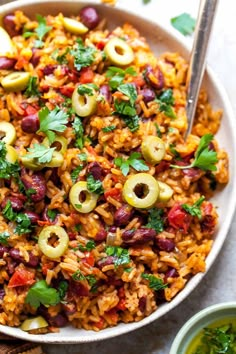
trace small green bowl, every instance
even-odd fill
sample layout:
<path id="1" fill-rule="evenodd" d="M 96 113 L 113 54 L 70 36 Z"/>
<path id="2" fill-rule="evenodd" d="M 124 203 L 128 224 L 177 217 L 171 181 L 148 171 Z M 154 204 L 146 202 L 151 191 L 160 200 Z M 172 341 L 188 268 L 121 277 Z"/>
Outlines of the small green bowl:
<path id="1" fill-rule="evenodd" d="M 227 302 L 225 303 L 220 303 L 206 308 L 202 310 L 189 319 L 177 334 L 172 344 L 169 354 L 185 354 L 190 344 L 203 328 L 208 326 L 218 321 L 225 319 L 232 318 L 236 319 L 236 302 Z"/>

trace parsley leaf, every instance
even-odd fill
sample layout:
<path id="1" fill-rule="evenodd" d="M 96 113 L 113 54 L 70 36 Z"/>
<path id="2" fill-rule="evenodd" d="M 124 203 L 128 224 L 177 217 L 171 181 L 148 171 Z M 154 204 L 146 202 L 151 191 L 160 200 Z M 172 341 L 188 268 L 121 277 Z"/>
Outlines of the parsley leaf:
<path id="1" fill-rule="evenodd" d="M 174 103 L 173 91 L 170 89 L 166 89 L 168 90 L 165 90 L 160 94 L 156 100 L 159 104 L 159 109 L 160 111 L 166 113 L 164 114 L 170 118 L 176 118 L 176 116 L 172 107 Z"/>
<path id="2" fill-rule="evenodd" d="M 140 159 L 141 155 L 141 154 L 137 152 L 133 152 L 128 159 L 123 159 L 125 158 L 119 157 L 114 159 L 114 162 L 116 166 L 120 167 L 121 170 L 123 175 L 126 176 L 129 172 L 130 167 L 134 168 L 137 171 L 148 171 L 149 169 L 144 160 Z"/>
<path id="3" fill-rule="evenodd" d="M 38 22 L 38 26 L 35 30 L 35 32 L 31 32 L 27 31 L 23 33 L 23 37 L 26 38 L 36 35 L 37 39 L 38 38 L 35 42 L 35 47 L 40 48 L 42 48 L 44 44 L 43 41 L 44 36 L 52 29 L 52 27 L 46 25 L 46 19 L 40 15 L 36 15 L 36 18 Z"/>
<path id="4" fill-rule="evenodd" d="M 205 197 L 203 196 L 199 198 L 192 206 L 187 204 L 182 204 L 181 207 L 191 215 L 193 216 L 197 216 L 200 220 L 202 216 L 200 205 L 201 207 L 201 205 L 205 199 Z"/>
<path id="5" fill-rule="evenodd" d="M 76 281 L 87 281 L 88 283 L 91 287 L 90 291 L 93 292 L 95 290 L 94 287 L 94 286 L 97 282 L 97 281 L 94 275 L 90 274 L 91 275 L 84 276 L 80 270 L 77 270 L 76 272 L 72 274 L 72 279 Z"/>
<path id="6" fill-rule="evenodd" d="M 146 226 L 145 227 L 154 229 L 158 234 L 164 230 L 164 221 L 163 217 L 164 211 L 163 209 L 151 208 L 153 209 L 149 209 L 149 213 L 148 222 Z"/>
<path id="7" fill-rule="evenodd" d="M 90 66 L 93 62 L 95 58 L 95 54 L 96 50 L 94 47 L 85 47 L 81 39 L 77 39 L 77 47 L 70 51 L 71 54 L 74 58 L 74 64 L 75 68 L 79 71 L 84 67 L 86 67 Z"/>
<path id="8" fill-rule="evenodd" d="M 7 153 L 7 149 L 6 144 L 2 141 L 0 141 L 0 178 L 7 179 L 11 179 L 9 178 L 14 177 L 18 179 L 19 175 L 20 167 L 18 163 L 11 163 L 7 161 L 6 157 Z"/>
<path id="9" fill-rule="evenodd" d="M 54 57 L 56 61 L 60 64 L 68 64 L 67 54 L 70 52 L 70 49 L 67 47 L 65 51 L 62 54 L 58 55 L 58 50 L 54 52 Z"/>
<path id="10" fill-rule="evenodd" d="M 199 145 L 195 153 L 195 157 L 193 161 L 190 165 L 184 166 L 174 165 L 170 165 L 171 167 L 179 169 L 185 169 L 195 167 L 197 167 L 205 171 L 215 171 L 218 169 L 215 165 L 218 161 L 217 155 L 216 151 L 212 150 L 209 149 L 209 144 L 213 139 L 214 138 L 212 134 L 206 134 L 202 136 L 200 140 Z"/>
<path id="11" fill-rule="evenodd" d="M 169 147 L 170 152 L 173 154 L 176 160 L 181 160 L 181 157 L 179 153 L 175 148 L 175 144 L 170 144 Z"/>
<path id="12" fill-rule="evenodd" d="M 69 286 L 67 281 L 63 280 L 64 281 L 60 281 L 60 282 L 57 289 L 60 299 L 61 300 L 63 300 L 66 294 L 68 287 Z"/>
<path id="13" fill-rule="evenodd" d="M 122 92 L 122 93 L 128 97 L 131 105 L 134 106 L 134 104 L 137 98 L 137 91 L 134 85 L 127 83 L 128 84 L 123 84 L 118 87 L 118 91 Z"/>
<path id="14" fill-rule="evenodd" d="M 120 68 L 114 66 L 110 66 L 106 72 L 106 78 L 107 76 L 110 80 L 109 81 L 109 85 L 112 90 L 116 90 L 118 86 L 122 84 L 126 74 L 128 74 L 132 76 L 136 76 L 137 74 L 133 67 L 129 67 L 124 70 Z"/>
<path id="15" fill-rule="evenodd" d="M 84 130 L 83 125 L 79 117 L 75 117 L 74 122 L 73 121 L 72 126 L 74 130 L 76 138 L 75 145 L 77 147 L 80 149 L 82 149 L 84 145 Z"/>
<path id="16" fill-rule="evenodd" d="M 113 256 L 114 258 L 114 263 L 115 267 L 116 267 L 130 263 L 130 258 L 128 250 L 118 246 L 107 246 L 105 250 L 105 251 L 108 256 Z"/>
<path id="17" fill-rule="evenodd" d="M 87 187 L 90 192 L 97 194 L 99 194 L 99 195 L 104 193 L 103 184 L 102 186 L 102 181 L 99 180 L 95 180 L 95 179 L 91 173 L 87 178 Z"/>
<path id="18" fill-rule="evenodd" d="M 26 297 L 25 302 L 29 304 L 33 307 L 37 309 L 40 305 L 41 304 L 45 306 L 54 306 L 60 302 L 60 296 L 56 289 L 53 288 L 48 285 L 45 280 L 40 280 L 35 283 L 29 290 Z"/>
<path id="19" fill-rule="evenodd" d="M 82 164 L 81 166 L 77 166 L 72 172 L 71 175 L 71 179 L 73 183 L 75 183 L 78 177 L 80 172 L 81 172 L 83 168 Z"/>
<path id="20" fill-rule="evenodd" d="M 16 227 L 14 231 L 19 235 L 29 233 L 32 231 L 32 226 L 30 218 L 25 214 L 21 213 L 17 214 L 18 213 L 14 212 L 10 201 L 9 199 L 4 209 L 2 210 L 2 214 L 7 220 L 12 221 L 16 223 Z"/>
<path id="21" fill-rule="evenodd" d="M 112 125 L 102 128 L 102 131 L 105 133 L 111 132 L 116 129 L 116 126 L 115 125 Z"/>
<path id="22" fill-rule="evenodd" d="M 47 209 L 47 213 L 46 211 L 48 218 L 52 221 L 54 221 L 56 218 L 58 214 L 57 210 L 49 209 Z"/>
<path id="23" fill-rule="evenodd" d="M 32 75 L 29 79 L 26 90 L 25 90 L 24 94 L 28 97 L 36 96 L 40 96 L 40 93 L 38 89 L 37 78 L 38 77 L 33 76 Z"/>
<path id="24" fill-rule="evenodd" d="M 185 36 L 188 35 L 192 34 L 195 28 L 196 22 L 197 21 L 193 18 L 187 13 L 182 13 L 182 14 L 178 16 L 171 19 L 171 22 L 172 26 Z"/>
<path id="25" fill-rule="evenodd" d="M 68 114 L 62 110 L 61 111 L 59 107 L 54 108 L 51 112 L 47 107 L 42 108 L 39 112 L 40 127 L 37 133 L 42 132 L 48 137 L 50 143 L 54 142 L 55 136 L 54 130 L 55 131 L 60 132 L 64 132 L 66 128 L 66 124 L 68 123 Z"/>
<path id="26" fill-rule="evenodd" d="M 51 161 L 52 159 L 53 153 L 55 149 L 55 147 L 51 148 L 47 148 L 46 146 L 34 143 L 33 148 L 28 148 L 29 153 L 24 156 L 27 159 L 34 159 L 39 163 L 47 163 Z"/>
<path id="27" fill-rule="evenodd" d="M 1 233 L 0 234 L 0 244 L 5 245 L 9 244 L 8 243 L 8 240 L 10 236 L 9 232 L 5 231 Z"/>
<path id="28" fill-rule="evenodd" d="M 141 277 L 149 281 L 149 287 L 154 290 L 157 291 L 164 289 L 164 288 L 168 287 L 168 284 L 164 284 L 162 279 L 158 278 L 155 276 L 151 274 L 146 273 L 142 273 Z"/>
<path id="29" fill-rule="evenodd" d="M 81 251 L 90 251 L 96 247 L 96 245 L 94 241 L 91 240 L 87 242 L 85 246 L 81 245 L 78 246 L 78 249 Z"/>

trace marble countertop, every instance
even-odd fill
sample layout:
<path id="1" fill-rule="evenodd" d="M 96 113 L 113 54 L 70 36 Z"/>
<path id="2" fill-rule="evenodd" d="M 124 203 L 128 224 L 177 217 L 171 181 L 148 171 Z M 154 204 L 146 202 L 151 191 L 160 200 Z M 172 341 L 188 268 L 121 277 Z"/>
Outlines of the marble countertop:
<path id="1" fill-rule="evenodd" d="M 235 264 L 231 261 L 235 259 L 236 241 L 236 215 L 235 213 L 227 238 L 221 251 L 217 259 L 198 287 L 183 302 L 170 312 L 158 320 L 153 323 L 133 332 L 111 339 L 99 342 L 75 345 L 43 345 L 46 354 L 62 354 L 66 353 L 83 354 L 108 354 L 108 353 L 119 354 L 122 350 L 122 354 L 168 354 L 172 342 L 176 334 L 182 325 L 193 315 L 201 309 L 216 303 L 236 300 L 236 285 Z M 208 62 L 217 74 L 226 89 L 234 111 L 236 115 L 236 85 L 235 81 L 236 59 L 236 32 L 235 27 L 236 9 L 233 0 L 219 0 L 219 4 L 208 54 Z M 151 0 L 149 4 L 144 5 L 142 0 L 118 0 L 118 6 L 122 8 L 129 8 L 136 12 L 163 25 L 171 31 L 175 31 L 170 24 L 170 18 L 174 17 L 184 12 L 187 12 L 196 18 L 198 10 L 199 0 Z M 183 40 L 191 43 L 192 37 L 185 38 L 183 35 Z M 8 1 L 0 0 L 0 4 Z"/>

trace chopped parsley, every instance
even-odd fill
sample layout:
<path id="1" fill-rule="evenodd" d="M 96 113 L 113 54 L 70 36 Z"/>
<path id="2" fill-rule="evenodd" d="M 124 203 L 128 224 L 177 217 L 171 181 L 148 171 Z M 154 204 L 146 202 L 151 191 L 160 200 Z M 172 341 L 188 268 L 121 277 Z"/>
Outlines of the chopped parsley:
<path id="1" fill-rule="evenodd" d="M 157 136 L 160 138 L 162 138 L 162 134 L 159 126 L 157 123 L 154 123 L 154 125 L 156 129 Z"/>
<path id="2" fill-rule="evenodd" d="M 19 175 L 20 167 L 18 163 L 11 163 L 6 160 L 7 151 L 6 144 L 2 141 L 0 141 L 0 178 L 7 179 L 11 179 L 9 178 L 14 177 L 18 179 Z"/>
<path id="3" fill-rule="evenodd" d="M 175 148 L 175 144 L 170 144 L 169 147 L 170 152 L 173 154 L 176 160 L 181 160 L 181 157 L 179 153 Z"/>
<path id="4" fill-rule="evenodd" d="M 32 75 L 29 79 L 26 90 L 25 90 L 24 94 L 28 97 L 36 96 L 40 96 L 40 93 L 38 89 L 37 78 L 38 77 L 33 76 Z"/>
<path id="5" fill-rule="evenodd" d="M 164 284 L 163 280 L 151 274 L 146 273 L 142 273 L 142 278 L 148 280 L 149 282 L 149 287 L 154 290 L 157 291 L 161 290 L 169 286 L 167 285 L 169 284 Z"/>
<path id="6" fill-rule="evenodd" d="M 170 165 L 171 167 L 181 169 L 185 169 L 195 167 L 197 167 L 205 171 L 216 171 L 217 169 L 218 168 L 214 165 L 218 162 L 217 154 L 214 150 L 210 150 L 209 148 L 209 144 L 213 139 L 213 135 L 211 134 L 206 134 L 202 136 L 200 140 L 199 145 L 195 153 L 195 157 L 193 161 L 190 165 L 184 166 L 174 165 Z"/>
<path id="7" fill-rule="evenodd" d="M 84 130 L 83 125 L 79 117 L 75 117 L 74 122 L 72 124 L 75 134 L 76 139 L 75 143 L 75 147 L 79 147 L 77 148 L 82 149 L 84 145 Z"/>
<path id="8" fill-rule="evenodd" d="M 10 200 L 8 200 L 6 205 L 2 212 L 3 215 L 7 220 L 12 221 L 16 223 L 16 227 L 14 231 L 19 235 L 29 233 L 32 231 L 32 226 L 30 218 L 25 214 L 21 213 L 18 213 L 18 215 L 15 211 L 14 213 Z"/>
<path id="9" fill-rule="evenodd" d="M 28 148 L 29 153 L 23 156 L 27 159 L 34 159 L 36 163 L 48 163 L 52 160 L 54 149 L 55 151 L 55 147 L 51 148 L 49 148 L 43 145 L 38 144 L 34 143 L 36 144 L 33 144 L 33 148 Z"/>
<path id="10" fill-rule="evenodd" d="M 78 166 L 72 171 L 71 175 L 71 179 L 73 183 L 75 183 L 78 177 L 80 172 L 82 171 L 83 167 L 81 164 L 80 166 Z"/>
<path id="11" fill-rule="evenodd" d="M 91 240 L 87 242 L 85 246 L 81 245 L 81 244 L 77 246 L 79 247 L 74 250 L 79 249 L 81 251 L 89 251 L 93 250 L 96 246 L 95 242 Z"/>
<path id="12" fill-rule="evenodd" d="M 58 48 L 53 54 L 53 59 L 54 59 L 60 64 L 68 64 L 67 54 L 70 52 L 70 49 L 67 47 L 65 51 L 61 54 L 59 56 L 58 52 Z"/>
<path id="13" fill-rule="evenodd" d="M 48 209 L 47 211 L 47 215 L 50 220 L 53 221 L 55 220 L 58 214 L 57 210 Z"/>
<path id="14" fill-rule="evenodd" d="M 64 281 L 60 281 L 60 282 L 57 289 L 60 299 L 61 300 L 63 300 L 65 297 L 68 287 L 69 286 L 67 281 L 63 280 Z"/>
<path id="15" fill-rule="evenodd" d="M 114 258 L 114 263 L 115 267 L 117 267 L 121 265 L 129 264 L 130 262 L 130 258 L 128 250 L 118 246 L 107 246 L 105 250 L 105 251 L 108 256 L 113 256 Z"/>
<path id="16" fill-rule="evenodd" d="M 84 162 L 87 161 L 87 154 L 85 153 L 79 153 L 78 156 L 81 162 L 82 161 Z"/>
<path id="17" fill-rule="evenodd" d="M 159 104 L 159 109 L 162 113 L 163 111 L 167 117 L 172 118 L 176 118 L 175 112 L 174 111 L 172 107 L 174 104 L 174 100 L 173 93 L 172 89 L 169 89 L 165 90 L 160 94 L 156 100 Z"/>
<path id="18" fill-rule="evenodd" d="M 197 216 L 200 220 L 202 216 L 201 208 L 200 208 L 202 204 L 205 199 L 204 195 L 203 197 L 202 195 L 192 206 L 187 204 L 182 204 L 181 207 L 192 216 Z"/>
<path id="19" fill-rule="evenodd" d="M 88 178 L 87 176 L 87 186 L 88 190 L 92 193 L 99 194 L 99 195 L 104 193 L 103 184 L 102 186 L 102 181 L 98 180 L 95 179 L 92 174 L 89 174 Z"/>
<path id="20" fill-rule="evenodd" d="M 110 66 L 106 72 L 106 77 L 109 78 L 109 85 L 112 90 L 116 90 L 118 87 L 118 86 L 122 84 L 126 74 L 133 76 L 136 76 L 137 74 L 133 68 L 131 67 L 129 67 L 124 70 L 120 68 L 114 66 Z"/>
<path id="21" fill-rule="evenodd" d="M 148 222 L 145 227 L 154 229 L 158 234 L 164 230 L 164 220 L 163 218 L 164 210 L 162 209 L 153 208 L 149 210 Z"/>
<path id="22" fill-rule="evenodd" d="M 27 31 L 23 33 L 23 37 L 26 38 L 33 36 L 36 36 L 37 38 L 37 39 L 34 44 L 35 47 L 38 48 L 42 48 L 44 44 L 43 40 L 45 35 L 52 29 L 52 27 L 46 25 L 46 19 L 40 15 L 36 15 L 36 19 L 38 23 L 38 25 L 34 32 Z"/>
<path id="23" fill-rule="evenodd" d="M 116 129 L 116 126 L 115 125 L 112 125 L 102 128 L 102 131 L 105 133 L 111 132 Z"/>
<path id="24" fill-rule="evenodd" d="M 183 13 L 178 16 L 171 19 L 171 23 L 173 27 L 179 31 L 181 33 L 186 36 L 187 35 L 191 35 L 194 31 L 196 23 L 196 20 L 193 18 L 187 13 Z"/>
<path id="25" fill-rule="evenodd" d="M 54 306 L 60 302 L 60 293 L 56 289 L 51 287 L 47 284 L 45 280 L 40 280 L 35 283 L 29 290 L 26 297 L 25 302 L 33 307 L 37 309 L 40 305 L 41 304 L 45 306 Z"/>
<path id="26" fill-rule="evenodd" d="M 71 50 L 70 53 L 74 58 L 74 64 L 75 68 L 79 71 L 84 67 L 86 67 L 90 66 L 93 62 L 95 58 L 95 54 L 96 50 L 94 47 L 87 46 L 89 47 L 84 46 L 84 45 L 81 39 L 77 39 L 77 47 Z"/>
<path id="27" fill-rule="evenodd" d="M 76 271 L 76 272 L 72 274 L 72 279 L 76 281 L 87 281 L 91 288 L 90 291 L 94 292 L 93 291 L 94 287 L 97 282 L 97 281 L 94 275 L 86 275 L 88 276 L 83 275 L 83 273 L 79 270 Z"/>
<path id="28" fill-rule="evenodd" d="M 123 175 L 126 176 L 128 175 L 130 168 L 131 167 L 137 171 L 148 171 L 149 169 L 144 160 L 140 159 L 141 155 L 139 152 L 133 152 L 128 159 L 123 159 L 125 158 L 119 157 L 115 158 L 114 161 L 115 165 L 121 169 Z"/>
<path id="29" fill-rule="evenodd" d="M 9 244 L 8 243 L 8 240 L 10 236 L 9 232 L 5 231 L 1 233 L 0 234 L 0 244 L 5 245 Z"/>
<path id="30" fill-rule="evenodd" d="M 68 118 L 69 120 L 68 114 L 62 110 L 58 107 L 54 108 L 51 112 L 47 107 L 42 108 L 39 112 L 40 127 L 37 133 L 42 132 L 48 137 L 50 143 L 53 143 L 55 139 L 55 131 L 58 132 L 64 132 L 66 128 L 66 124 L 68 123 Z"/>

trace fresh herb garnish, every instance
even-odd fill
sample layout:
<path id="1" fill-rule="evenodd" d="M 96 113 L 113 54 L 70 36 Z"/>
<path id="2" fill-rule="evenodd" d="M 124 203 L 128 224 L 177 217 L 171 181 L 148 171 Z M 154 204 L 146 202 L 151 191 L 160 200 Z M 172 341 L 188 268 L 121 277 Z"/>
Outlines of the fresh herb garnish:
<path id="1" fill-rule="evenodd" d="M 140 159 L 141 155 L 141 154 L 137 152 L 133 152 L 128 159 L 125 159 L 121 157 L 118 157 L 114 159 L 114 162 L 116 166 L 120 167 L 121 170 L 123 175 L 126 176 L 128 175 L 130 167 L 131 167 L 137 171 L 148 171 L 149 169 L 144 160 Z"/>
<path id="2" fill-rule="evenodd" d="M 35 283 L 29 290 L 26 297 L 25 302 L 29 304 L 33 307 L 37 309 L 40 305 L 41 304 L 45 306 L 54 306 L 60 302 L 60 295 L 55 288 L 50 287 L 46 282 L 45 280 L 40 280 Z"/>
<path id="3" fill-rule="evenodd" d="M 53 57 L 59 64 L 68 64 L 67 54 L 70 52 L 70 49 L 67 47 L 65 51 L 62 54 L 58 55 L 58 50 L 55 51 Z"/>
<path id="4" fill-rule="evenodd" d="M 87 46 L 89 47 L 84 46 L 84 45 L 81 39 L 77 39 L 77 47 L 71 50 L 70 53 L 74 58 L 74 64 L 75 68 L 79 71 L 84 67 L 86 67 L 90 66 L 93 62 L 95 58 L 95 54 L 96 50 L 94 47 Z"/>
<path id="5" fill-rule="evenodd" d="M 82 149 L 84 145 L 84 130 L 83 125 L 79 117 L 75 117 L 74 122 L 73 121 L 72 126 L 74 130 L 76 139 L 75 143 L 75 147 L 79 147 L 77 148 Z"/>
<path id="6" fill-rule="evenodd" d="M 84 95 L 87 94 L 88 96 L 92 96 L 94 95 L 94 91 L 93 88 L 87 85 L 86 85 L 82 84 L 84 85 L 79 85 L 77 89 L 77 91 L 80 95 Z"/>
<path id="7" fill-rule="evenodd" d="M 170 144 L 169 147 L 170 152 L 174 155 L 175 159 L 176 160 L 180 160 L 181 158 L 180 154 L 179 153 L 175 148 L 175 144 Z"/>
<path id="8" fill-rule="evenodd" d="M 181 207 L 192 216 L 197 216 L 200 220 L 202 216 L 201 208 L 200 208 L 202 204 L 205 199 L 204 195 L 203 197 L 202 195 L 192 206 L 187 204 L 182 204 Z"/>
<path id="9" fill-rule="evenodd" d="M 163 111 L 167 117 L 172 118 L 176 118 L 176 116 L 173 109 L 174 102 L 173 91 L 170 89 L 166 89 L 168 90 L 165 90 L 160 94 L 156 100 L 159 104 L 159 109 L 162 113 Z"/>
<path id="10" fill-rule="evenodd" d="M 82 161 L 84 162 L 87 161 L 87 154 L 85 153 L 79 153 L 78 156 L 81 162 Z"/>
<path id="11" fill-rule="evenodd" d="M 73 183 L 75 183 L 78 177 L 80 172 L 82 171 L 83 167 L 84 166 L 78 166 L 72 171 L 71 175 L 71 179 Z"/>
<path id="12" fill-rule="evenodd" d="M 182 14 L 178 16 L 171 19 L 171 23 L 173 27 L 179 31 L 181 33 L 186 36 L 187 35 L 191 35 L 194 31 L 196 23 L 196 20 L 193 18 L 187 13 L 182 13 Z"/>
<path id="13" fill-rule="evenodd" d="M 149 287 L 154 290 L 157 291 L 164 289 L 169 286 L 167 285 L 169 284 L 164 284 L 163 280 L 151 274 L 146 273 L 142 273 L 141 277 L 149 281 Z"/>
<path id="14" fill-rule="evenodd" d="M 51 148 L 49 148 L 43 145 L 38 144 L 34 143 L 36 144 L 33 144 L 33 148 L 28 148 L 29 153 L 25 155 L 24 156 L 25 159 L 34 159 L 36 162 L 41 163 L 48 163 L 52 160 L 54 149 L 55 151 L 55 147 Z"/>
<path id="15" fill-rule="evenodd" d="M 60 281 L 60 282 L 57 289 L 60 299 L 61 300 L 63 300 L 66 294 L 68 287 L 69 286 L 67 281 L 63 280 L 64 281 Z"/>
<path id="16" fill-rule="evenodd" d="M 134 85 L 132 84 L 126 83 L 128 84 L 123 84 L 121 85 L 117 88 L 118 90 L 119 91 L 125 95 L 129 98 L 130 105 L 133 107 L 135 102 L 137 98 L 137 91 Z"/>
<path id="17" fill-rule="evenodd" d="M 69 120 L 68 114 L 62 110 L 58 107 L 54 108 L 51 112 L 47 107 L 42 108 L 39 112 L 40 127 L 37 133 L 42 132 L 48 137 L 50 143 L 54 142 L 55 138 L 55 131 L 58 132 L 64 132 L 66 128 L 66 124 L 68 123 L 68 118 Z"/>
<path id="18" fill-rule="evenodd" d="M 104 193 L 103 184 L 102 186 L 102 181 L 98 180 L 95 179 L 91 173 L 87 178 L 87 186 L 88 190 L 92 193 L 99 194 L 99 195 Z"/>
<path id="19" fill-rule="evenodd" d="M 105 250 L 105 251 L 108 256 L 113 256 L 114 258 L 114 263 L 115 267 L 117 267 L 121 265 L 129 264 L 130 262 L 130 258 L 128 250 L 118 246 L 107 246 Z"/>
<path id="20" fill-rule="evenodd" d="M 154 123 L 154 125 L 156 129 L 157 136 L 160 138 L 162 138 L 162 134 L 159 126 L 157 123 Z"/>
<path id="21" fill-rule="evenodd" d="M 53 221 L 55 220 L 58 214 L 59 213 L 55 210 L 49 209 L 47 209 L 47 215 L 50 220 Z"/>
<path id="22" fill-rule="evenodd" d="M 212 150 L 209 149 L 209 144 L 213 139 L 214 138 L 212 134 L 206 134 L 202 136 L 200 140 L 199 145 L 195 153 L 195 157 L 193 161 L 190 165 L 184 166 L 174 165 L 170 165 L 171 167 L 179 169 L 185 169 L 195 167 L 197 167 L 205 171 L 215 171 L 218 169 L 215 165 L 218 161 L 217 155 L 216 151 Z"/>
<path id="23" fill-rule="evenodd" d="M 0 244 L 5 245 L 9 244 L 8 243 L 8 240 L 10 236 L 9 232 L 5 231 L 1 233 L 0 234 Z"/>
<path id="24" fill-rule="evenodd" d="M 112 126 L 109 126 L 102 128 L 102 131 L 105 133 L 111 132 L 116 129 L 116 126 L 114 125 L 110 125 Z"/>
<path id="25" fill-rule="evenodd" d="M 0 178 L 5 179 L 9 179 L 12 177 L 16 178 L 17 180 L 19 177 L 20 167 L 18 163 L 11 163 L 6 160 L 7 151 L 6 146 L 6 144 L 2 141 L 0 141 Z"/>
<path id="26" fill-rule="evenodd" d="M 37 78 L 38 77 L 33 76 L 32 75 L 29 79 L 26 90 L 25 90 L 24 94 L 28 97 L 36 96 L 40 96 L 40 93 L 38 89 Z"/>
<path id="27" fill-rule="evenodd" d="M 87 281 L 91 288 L 90 291 L 93 292 L 95 291 L 95 285 L 97 282 L 97 281 L 94 275 L 86 275 L 88 276 L 83 275 L 81 271 L 79 270 L 78 270 L 73 274 L 72 275 L 72 279 L 76 281 Z"/>
<path id="28" fill-rule="evenodd" d="M 154 229 L 158 234 L 164 230 L 164 220 L 163 218 L 164 210 L 162 209 L 153 208 L 149 210 L 148 222 L 145 227 Z"/>
<path id="29" fill-rule="evenodd" d="M 122 84 L 126 74 L 133 76 L 136 76 L 137 74 L 133 68 L 131 67 L 129 67 L 124 70 L 120 68 L 114 66 L 110 66 L 106 72 L 106 77 L 109 78 L 109 85 L 112 90 L 116 90 L 118 87 L 118 86 Z"/>
<path id="30" fill-rule="evenodd" d="M 85 246 L 84 246 L 80 244 L 79 246 L 78 244 L 78 249 L 81 251 L 89 251 L 93 250 L 96 246 L 95 242 L 91 240 L 87 242 Z"/>
<path id="31" fill-rule="evenodd" d="M 19 235 L 29 233 L 32 231 L 32 226 L 30 218 L 25 214 L 21 213 L 17 214 L 15 211 L 14 213 L 10 200 L 8 200 L 6 205 L 4 209 L 2 210 L 2 214 L 7 220 L 12 221 L 16 223 L 16 228 L 14 231 Z"/>
<path id="32" fill-rule="evenodd" d="M 36 36 L 38 39 L 35 41 L 34 46 L 37 48 L 42 48 L 44 44 L 43 40 L 44 36 L 53 28 L 51 26 L 47 26 L 46 23 L 46 19 L 40 15 L 36 15 L 36 19 L 38 23 L 38 27 L 34 30 L 36 31 L 34 32 L 27 31 L 23 33 L 23 37 L 26 38 L 33 36 Z"/>

